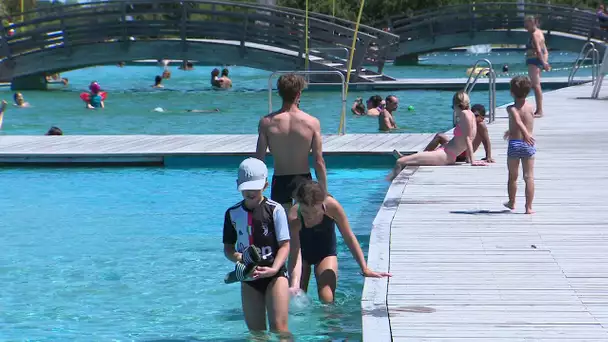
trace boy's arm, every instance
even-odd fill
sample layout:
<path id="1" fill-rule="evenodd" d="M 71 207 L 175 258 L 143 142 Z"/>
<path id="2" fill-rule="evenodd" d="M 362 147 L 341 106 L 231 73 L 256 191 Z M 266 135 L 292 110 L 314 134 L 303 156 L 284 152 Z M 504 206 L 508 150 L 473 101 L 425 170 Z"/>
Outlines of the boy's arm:
<path id="1" fill-rule="evenodd" d="M 263 118 L 259 120 L 258 131 L 258 137 L 256 149 L 256 153 L 255 157 L 260 160 L 265 161 L 265 157 L 267 152 L 268 144 L 267 137 L 265 131 L 265 127 L 263 126 L 263 122 L 264 118 Z"/>
<path id="2" fill-rule="evenodd" d="M 520 131 L 521 132 L 525 142 L 527 142 L 532 139 L 526 127 L 521 119 L 519 112 L 512 107 L 511 106 L 508 110 L 509 114 L 513 119 L 517 127 Z"/>
<path id="3" fill-rule="evenodd" d="M 396 130 L 398 127 L 396 123 L 396 121 L 393 115 L 391 113 L 391 117 L 390 120 L 392 125 Z"/>
<path id="4" fill-rule="evenodd" d="M 285 264 L 289 255 L 290 251 L 290 234 L 289 227 L 285 210 L 281 205 L 277 205 L 273 213 L 273 219 L 275 227 L 275 232 L 279 248 L 275 257 L 272 267 L 276 274 Z"/>
<path id="5" fill-rule="evenodd" d="M 105 108 L 104 101 L 102 101 L 101 100 L 100 105 L 102 109 Z"/>
<path id="6" fill-rule="evenodd" d="M 223 233 L 224 253 L 227 259 L 235 263 L 242 260 L 242 254 L 237 252 L 236 253 L 235 245 L 237 241 L 237 233 L 235 228 L 232 222 L 229 211 L 225 212 L 225 218 L 224 222 Z"/>
<path id="7" fill-rule="evenodd" d="M 318 182 L 326 194 L 327 192 L 327 182 L 326 165 L 323 157 L 322 146 L 322 136 L 320 130 L 320 125 L 319 121 L 315 119 L 315 122 L 313 128 L 312 151 L 312 157 L 313 155 L 315 174 Z"/>
<path id="8" fill-rule="evenodd" d="M 478 134 L 482 135 L 481 136 L 481 141 L 485 151 L 487 161 L 491 163 L 492 159 L 491 143 L 487 127 L 484 123 L 482 126 L 481 124 L 481 129 L 478 129 Z"/>

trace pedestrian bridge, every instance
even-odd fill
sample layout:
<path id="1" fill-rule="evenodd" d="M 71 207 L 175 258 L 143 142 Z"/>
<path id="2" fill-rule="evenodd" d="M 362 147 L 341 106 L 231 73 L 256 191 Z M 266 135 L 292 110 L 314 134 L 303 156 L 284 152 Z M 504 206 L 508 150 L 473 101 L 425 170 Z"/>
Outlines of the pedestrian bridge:
<path id="1" fill-rule="evenodd" d="M 28 87 L 44 80 L 45 75 L 98 65 L 145 59 L 169 59 L 192 60 L 218 65 L 239 65 L 272 71 L 281 70 L 304 70 L 306 61 L 305 15 L 297 10 L 232 2 L 200 0 L 181 2 L 170 0 L 137 0 L 133 1 L 107 1 L 66 5 L 61 4 L 23 14 L 24 20 L 0 31 L 0 81 L 29 80 L 19 83 Z M 347 61 L 355 30 L 353 23 L 338 19 L 331 20 L 320 14 L 311 13 L 308 26 L 309 66 L 310 70 L 347 71 Z M 392 79 L 380 73 L 391 47 L 396 47 L 398 36 L 365 25 L 358 33 L 353 61 L 353 76 L 351 80 L 355 82 L 369 82 Z M 341 82 L 336 75 L 311 77 L 313 82 Z M 373 61 L 379 70 L 374 71 L 363 68 L 363 63 Z M 8 29 L 14 29 L 14 34 L 8 35 Z"/>
<path id="2" fill-rule="evenodd" d="M 527 4 L 523 5 L 512 2 L 497 2 L 448 6 L 389 18 L 386 22 L 378 22 L 375 27 L 389 28 L 390 32 L 400 36 L 399 55 L 414 55 L 464 46 L 487 44 L 510 44 L 523 45 L 529 40 L 529 34 L 522 28 L 525 15 L 535 15 L 539 20 L 541 29 L 545 32 L 547 45 L 551 49 L 579 52 L 587 41 L 607 41 L 608 31 L 600 26 L 595 12 L 568 7 L 543 4 Z M 600 53 L 604 52 L 606 44 L 596 44 Z"/>

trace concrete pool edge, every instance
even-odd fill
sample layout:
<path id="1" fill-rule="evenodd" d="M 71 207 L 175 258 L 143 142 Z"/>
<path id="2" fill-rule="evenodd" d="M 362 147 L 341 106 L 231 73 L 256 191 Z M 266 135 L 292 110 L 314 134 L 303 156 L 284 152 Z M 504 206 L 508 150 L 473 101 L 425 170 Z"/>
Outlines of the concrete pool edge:
<path id="1" fill-rule="evenodd" d="M 369 268 L 379 272 L 389 272 L 391 223 L 397 211 L 401 197 L 411 176 L 417 171 L 418 167 L 413 168 L 407 168 L 397 176 L 390 185 L 379 210 L 373 222 L 370 237 L 367 264 Z M 391 337 L 390 319 L 388 314 L 387 299 L 389 277 L 365 280 L 361 299 L 362 319 L 362 330 L 363 340 L 390 341 Z"/>

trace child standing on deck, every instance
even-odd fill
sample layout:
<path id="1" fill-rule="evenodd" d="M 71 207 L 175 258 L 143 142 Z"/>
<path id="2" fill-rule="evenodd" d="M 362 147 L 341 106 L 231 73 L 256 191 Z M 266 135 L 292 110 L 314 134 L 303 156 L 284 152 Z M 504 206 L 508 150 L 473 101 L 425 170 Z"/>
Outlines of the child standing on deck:
<path id="1" fill-rule="evenodd" d="M 286 213 L 282 205 L 264 197 L 263 192 L 268 186 L 267 178 L 268 172 L 266 165 L 260 159 L 248 158 L 240 164 L 238 173 L 237 186 L 244 199 L 233 206 L 226 211 L 223 232 L 224 253 L 227 259 L 237 264 L 235 270 L 241 283 L 242 306 L 246 323 L 250 331 L 266 331 L 266 316 L 270 326 L 270 330 L 281 334 L 281 340 L 290 340 L 288 329 L 289 285 L 285 263 L 289 254 L 290 238 Z M 243 274 L 244 266 L 251 264 L 251 248 L 258 249 L 261 259 L 249 274 Z"/>
<path id="2" fill-rule="evenodd" d="M 503 205 L 512 210 L 515 209 L 515 201 L 517 189 L 517 182 L 520 160 L 522 164 L 523 174 L 525 184 L 525 195 L 526 199 L 525 210 L 525 214 L 533 214 L 532 203 L 534 196 L 534 159 L 536 151 L 535 146 L 535 141 L 532 136 L 534 123 L 534 109 L 526 100 L 532 85 L 530 79 L 524 76 L 516 76 L 510 82 L 511 94 L 515 101 L 514 104 L 507 107 L 507 111 L 509 116 L 509 130 L 505 132 L 504 138 L 509 139 L 507 155 L 508 155 L 508 193 L 509 201 Z"/>

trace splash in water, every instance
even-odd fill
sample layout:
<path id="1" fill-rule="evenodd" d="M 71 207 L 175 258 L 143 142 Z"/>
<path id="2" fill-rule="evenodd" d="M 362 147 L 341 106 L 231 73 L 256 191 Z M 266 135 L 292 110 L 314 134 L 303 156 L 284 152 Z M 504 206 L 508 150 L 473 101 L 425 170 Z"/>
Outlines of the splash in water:
<path id="1" fill-rule="evenodd" d="M 467 51 L 468 52 L 472 54 L 477 54 L 490 53 L 492 50 L 492 48 L 490 44 L 485 44 L 481 45 L 468 46 Z"/>

